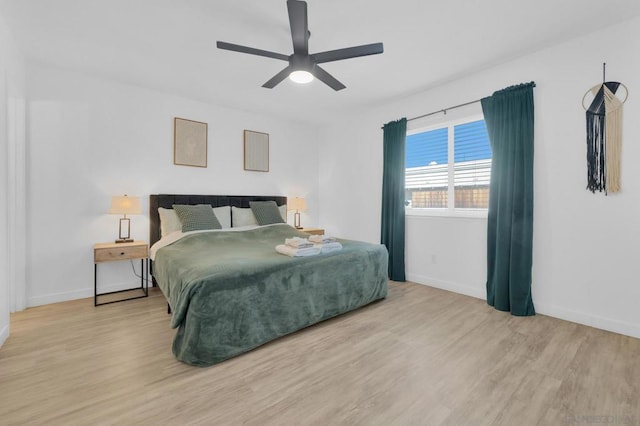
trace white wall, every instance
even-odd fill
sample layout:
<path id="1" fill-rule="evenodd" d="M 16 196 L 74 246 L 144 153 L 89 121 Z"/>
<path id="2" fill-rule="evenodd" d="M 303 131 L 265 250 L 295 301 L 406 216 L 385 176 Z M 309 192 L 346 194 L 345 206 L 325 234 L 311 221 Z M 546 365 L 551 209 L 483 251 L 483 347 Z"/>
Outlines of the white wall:
<path id="1" fill-rule="evenodd" d="M 28 150 L 28 302 L 30 306 L 91 296 L 93 292 L 93 243 L 111 241 L 117 237 L 118 217 L 106 214 L 112 195 L 128 194 L 143 197 L 144 214 L 132 217 L 132 237 L 148 241 L 148 194 L 153 193 L 173 193 L 306 196 L 310 212 L 303 215 L 303 224 L 315 226 L 318 207 L 317 140 L 308 127 L 233 110 L 28 62 L 27 67 L 29 145 Z M 173 165 L 173 117 L 181 117 L 208 123 L 208 168 Z M 266 173 L 243 171 L 243 129 L 265 132 L 270 134 L 270 171 Z M 99 265 L 99 291 L 137 285 L 128 262 Z"/>
<path id="2" fill-rule="evenodd" d="M 640 105 L 636 100 L 640 85 L 640 57 L 634 53 L 640 49 L 640 18 L 627 22 L 518 59 L 347 119 L 330 127 L 323 134 L 320 153 L 320 202 L 322 206 L 320 223 L 343 235 L 375 242 L 379 241 L 382 152 L 382 124 L 403 116 L 411 117 L 490 95 L 493 91 L 522 82 L 535 81 L 535 158 L 533 299 L 538 312 L 634 336 L 640 337 L 639 281 L 640 273 L 637 245 L 640 238 L 640 152 L 638 120 Z M 486 219 L 474 219 L 409 217 L 407 221 L 407 276 L 411 280 L 485 298 Z M 631 94 L 624 107 L 624 132 L 621 193 L 607 196 L 586 191 L 586 162 L 585 121 L 581 100 L 587 90 L 602 80 L 601 63 L 607 61 L 607 80 L 620 81 L 629 87 Z M 449 116 L 477 113 L 477 105 L 454 111 Z M 444 118 L 440 117 L 411 123 L 412 127 L 423 126 Z"/>
<path id="3" fill-rule="evenodd" d="M 24 151 L 24 61 L 13 40 L 11 32 L 0 15 L 0 346 L 9 337 L 9 314 L 14 308 L 13 304 L 15 283 L 19 281 L 24 282 L 24 270 L 19 271 L 19 266 L 24 264 L 24 238 L 17 240 L 17 231 L 24 228 L 24 222 L 15 216 L 24 211 L 20 209 L 24 201 L 24 161 L 20 162 Z M 15 126 L 22 122 L 22 131 Z"/>

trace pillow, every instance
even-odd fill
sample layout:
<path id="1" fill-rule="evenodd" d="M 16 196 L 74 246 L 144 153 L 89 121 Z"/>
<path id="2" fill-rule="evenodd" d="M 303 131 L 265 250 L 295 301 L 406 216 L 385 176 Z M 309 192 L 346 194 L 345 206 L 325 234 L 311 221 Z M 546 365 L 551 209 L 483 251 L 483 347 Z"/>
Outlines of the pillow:
<path id="1" fill-rule="evenodd" d="M 221 229 L 221 225 L 213 211 L 212 207 L 210 205 L 203 204 L 199 205 L 174 205 L 172 206 L 176 213 L 182 224 L 182 231 L 185 232 L 198 230 L 217 229 Z"/>
<path id="2" fill-rule="evenodd" d="M 164 237 L 173 232 L 182 230 L 182 225 L 176 213 L 173 209 L 166 209 L 159 206 L 158 211 L 160 219 L 160 225 L 161 237 Z"/>
<path id="3" fill-rule="evenodd" d="M 285 223 L 283 219 L 280 211 L 275 201 L 251 201 L 249 204 L 254 215 L 259 225 L 266 225 L 280 223 Z"/>
<path id="4" fill-rule="evenodd" d="M 224 206 L 220 207 L 213 207 L 213 211 L 217 218 L 223 229 L 231 228 L 231 213 L 230 206 Z"/>
<path id="5" fill-rule="evenodd" d="M 286 204 L 278 207 L 278 208 L 283 219 L 286 224 L 287 220 L 287 206 Z"/>
<path id="6" fill-rule="evenodd" d="M 232 219 L 232 227 L 239 227 L 251 225 L 258 225 L 255 216 L 250 208 L 240 208 L 233 206 L 231 207 Z"/>
<path id="7" fill-rule="evenodd" d="M 160 224 L 161 238 L 173 232 L 182 230 L 182 224 L 174 209 L 166 209 L 159 206 L 158 211 L 160 219 Z M 231 228 L 231 219 L 230 206 L 224 206 L 220 207 L 214 207 L 213 211 L 220 224 L 222 229 Z"/>

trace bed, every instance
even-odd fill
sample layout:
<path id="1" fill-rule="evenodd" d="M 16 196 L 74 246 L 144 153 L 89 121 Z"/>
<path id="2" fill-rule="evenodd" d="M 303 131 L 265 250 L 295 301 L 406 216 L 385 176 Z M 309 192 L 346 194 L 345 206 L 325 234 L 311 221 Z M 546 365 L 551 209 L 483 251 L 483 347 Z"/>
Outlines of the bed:
<path id="1" fill-rule="evenodd" d="M 209 366 L 246 352 L 272 340 L 386 297 L 387 293 L 387 252 L 385 246 L 355 241 L 339 240 L 343 250 L 309 257 L 289 257 L 276 252 L 275 246 L 294 236 L 308 237 L 308 235 L 286 224 L 276 224 L 184 233 L 176 232 L 162 239 L 159 209 L 170 209 L 175 204 L 208 204 L 215 208 L 231 206 L 238 223 L 253 201 L 273 201 L 283 209 L 287 197 L 154 194 L 150 196 L 150 242 L 152 246 L 152 276 L 169 303 L 172 313 L 171 326 L 177 330 L 172 349 L 178 359 L 191 365 Z M 172 241 L 174 234 L 181 234 L 179 239 Z"/>

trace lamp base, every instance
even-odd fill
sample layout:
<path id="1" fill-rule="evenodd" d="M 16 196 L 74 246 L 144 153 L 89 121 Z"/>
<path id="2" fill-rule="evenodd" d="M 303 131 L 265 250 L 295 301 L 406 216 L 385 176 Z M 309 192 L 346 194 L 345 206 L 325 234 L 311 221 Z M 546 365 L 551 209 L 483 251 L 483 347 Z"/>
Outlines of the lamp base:
<path id="1" fill-rule="evenodd" d="M 119 238 L 115 240 L 115 243 L 129 243 L 135 241 L 130 238 L 130 219 L 125 217 L 119 220 Z"/>

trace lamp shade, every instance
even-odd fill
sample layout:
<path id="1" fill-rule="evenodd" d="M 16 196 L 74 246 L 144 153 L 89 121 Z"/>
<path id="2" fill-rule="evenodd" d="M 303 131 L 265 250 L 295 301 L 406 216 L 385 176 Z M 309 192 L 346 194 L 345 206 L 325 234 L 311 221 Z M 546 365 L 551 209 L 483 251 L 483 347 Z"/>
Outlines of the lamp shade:
<path id="1" fill-rule="evenodd" d="M 142 212 L 141 205 L 139 197 L 134 197 L 125 195 L 123 196 L 113 196 L 111 201 L 111 205 L 108 214 L 141 214 Z"/>
<path id="2" fill-rule="evenodd" d="M 296 211 L 304 211 L 307 209 L 306 200 L 303 198 L 298 197 L 294 197 L 287 200 L 287 210 L 291 211 L 295 210 Z"/>

